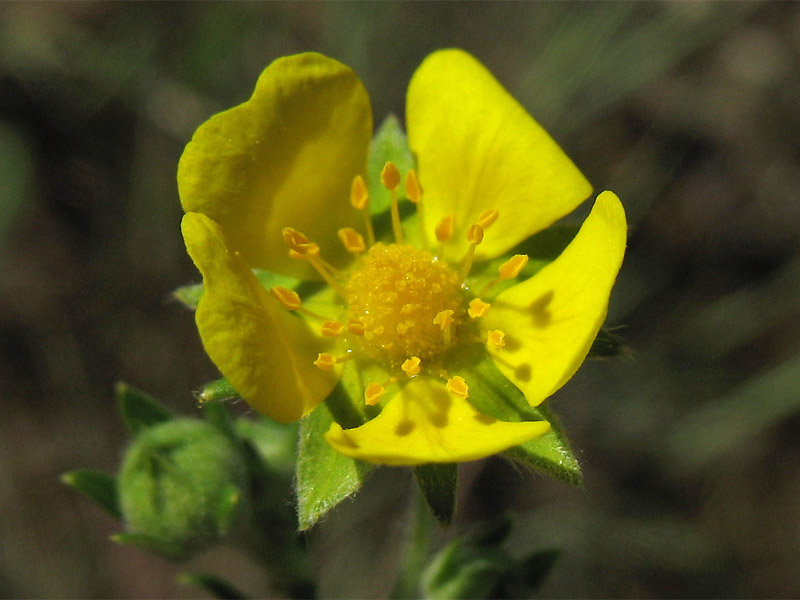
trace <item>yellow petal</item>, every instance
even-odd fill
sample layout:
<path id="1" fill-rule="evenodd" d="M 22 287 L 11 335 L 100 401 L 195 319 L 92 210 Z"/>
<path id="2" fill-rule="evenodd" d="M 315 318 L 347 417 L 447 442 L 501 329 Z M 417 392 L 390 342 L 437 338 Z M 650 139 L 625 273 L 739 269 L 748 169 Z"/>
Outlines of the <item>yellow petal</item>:
<path id="1" fill-rule="evenodd" d="M 624 210 L 616 195 L 607 191 L 599 195 L 591 212 L 574 239 L 558 258 L 529 279 L 510 288 L 499 294 L 481 323 L 487 330 L 505 331 L 505 346 L 501 349 L 488 349 L 500 371 L 522 391 L 531 405 L 537 405 L 567 382 L 583 362 L 606 316 L 611 289 L 622 263 L 626 242 L 627 229 Z"/>
<path id="2" fill-rule="evenodd" d="M 458 261 L 467 250 L 466 231 L 486 209 L 496 209 L 500 215 L 476 253 L 476 260 L 497 256 L 571 211 L 591 194 L 591 186 L 570 160 L 547 133 L 474 57 L 462 51 L 452 49 L 435 52 L 425 59 L 412 78 L 407 97 L 407 121 L 409 145 L 416 156 L 420 183 L 425 190 L 426 216 L 429 223 L 438 223 L 448 214 L 456 213 L 455 235 L 445 249 L 446 259 Z"/>
<path id="3" fill-rule="evenodd" d="M 410 380 L 395 397 L 390 400 L 378 417 L 359 427 L 344 430 L 335 422 L 326 435 L 327 441 L 341 454 L 372 463 L 390 465 L 417 465 L 427 463 L 445 463 L 475 460 L 500 452 L 546 433 L 551 425 L 547 421 L 525 422 L 503 422 L 478 412 L 466 399 L 448 392 L 443 381 L 421 376 Z"/>
<path id="4" fill-rule="evenodd" d="M 253 96 L 241 105 L 216 115 L 200 126 L 185 149 L 178 167 L 178 187 L 184 211 L 203 213 L 220 223 L 233 247 L 240 251 L 250 266 L 297 277 L 316 278 L 306 262 L 289 260 L 281 234 L 282 227 L 293 227 L 321 246 L 324 258 L 335 261 L 346 255 L 337 238 L 337 229 L 359 223 L 360 216 L 349 204 L 349 189 L 354 176 L 365 172 L 367 151 L 372 132 L 372 118 L 368 95 L 359 79 L 351 69 L 320 54 L 307 53 L 278 59 L 267 67 L 258 80 Z"/>
<path id="5" fill-rule="evenodd" d="M 196 312 L 197 325 L 206 351 L 225 377 L 253 408 L 280 422 L 292 422 L 307 414 L 326 398 L 336 384 L 336 373 L 325 373 L 313 366 L 313 360 L 324 347 L 325 342 L 313 334 L 301 319 L 285 310 L 260 284 L 238 253 L 231 251 L 221 227 L 214 221 L 199 213 L 188 213 L 183 218 L 182 229 L 188 252 L 203 275 L 205 290 Z"/>

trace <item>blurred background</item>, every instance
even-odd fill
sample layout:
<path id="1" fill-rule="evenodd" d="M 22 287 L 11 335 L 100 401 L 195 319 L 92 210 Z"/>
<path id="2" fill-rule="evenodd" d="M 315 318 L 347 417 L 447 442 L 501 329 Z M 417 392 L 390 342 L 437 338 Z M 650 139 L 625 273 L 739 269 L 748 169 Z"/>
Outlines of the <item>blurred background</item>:
<path id="1" fill-rule="evenodd" d="M 800 3 L 649 2 L 645 3 L 21 3 L 0 2 L 0 597 L 190 597 L 199 593 L 175 583 L 181 568 L 107 540 L 119 525 L 58 480 L 60 473 L 83 466 L 115 472 L 127 439 L 113 400 L 113 384 L 120 379 L 151 393 L 181 414 L 198 413 L 191 391 L 218 375 L 199 344 L 191 313 L 168 298 L 174 288 L 199 279 L 182 246 L 175 174 L 178 157 L 195 128 L 212 114 L 248 99 L 260 70 L 279 55 L 318 50 L 354 67 L 371 93 L 376 124 L 389 112 L 403 116 L 405 87 L 415 67 L 433 49 L 456 45 L 476 55 L 560 143 L 598 189 L 613 189 L 623 198 L 631 225 L 629 248 L 608 316 L 632 349 L 627 358 L 589 362 L 553 400 L 586 471 L 583 490 L 520 472 L 497 458 L 463 466 L 458 521 L 440 539 L 461 533 L 471 521 L 509 511 L 516 522 L 509 549 L 519 556 L 540 548 L 560 548 L 562 557 L 539 593 L 546 597 L 796 597 L 800 595 L 800 123 Z M 383 596 L 389 591 L 413 482 L 406 471 L 385 469 L 309 534 L 325 597 Z M 253 595 L 269 595 L 269 583 L 256 565 L 233 551 L 215 550 L 190 565 L 224 574 Z"/>

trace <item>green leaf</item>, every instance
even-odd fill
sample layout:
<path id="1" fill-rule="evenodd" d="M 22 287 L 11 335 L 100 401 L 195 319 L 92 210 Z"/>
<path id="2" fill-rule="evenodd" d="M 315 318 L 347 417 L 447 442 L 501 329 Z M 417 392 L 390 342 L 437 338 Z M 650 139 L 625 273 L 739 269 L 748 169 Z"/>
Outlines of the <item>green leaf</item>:
<path id="1" fill-rule="evenodd" d="M 118 520 L 122 518 L 118 494 L 116 478 L 108 473 L 86 469 L 80 469 L 64 473 L 61 477 L 62 482 L 85 495 Z"/>
<path id="2" fill-rule="evenodd" d="M 324 439 L 324 435 L 334 421 L 333 414 L 337 412 L 337 420 L 341 423 L 345 419 L 338 415 L 344 414 L 347 419 L 354 418 L 351 412 L 354 408 L 347 409 L 346 406 L 350 401 L 340 384 L 323 404 L 301 421 L 296 480 L 298 503 L 299 530 L 307 530 L 340 502 L 359 490 L 367 476 L 372 470 L 372 466 L 337 453 Z"/>
<path id="3" fill-rule="evenodd" d="M 183 572 L 178 577 L 178 582 L 184 585 L 197 587 L 206 591 L 213 597 L 222 600 L 240 600 L 248 597 L 234 587 L 231 583 L 213 574 L 194 572 Z"/>
<path id="4" fill-rule="evenodd" d="M 116 387 L 116 397 L 122 418 L 129 431 L 134 435 L 151 426 L 174 418 L 173 414 L 159 403 L 155 398 L 120 381 Z"/>
<path id="5" fill-rule="evenodd" d="M 458 372 L 463 372 L 470 384 L 470 400 L 478 409 L 486 414 L 504 421 L 525 421 L 546 420 L 551 423 L 551 429 L 545 434 L 526 443 L 508 450 L 504 455 L 528 467 L 536 469 L 556 478 L 574 485 L 579 485 L 582 481 L 580 467 L 570 447 L 566 436 L 556 416 L 543 405 L 534 408 L 529 405 L 522 394 L 497 368 L 492 360 L 477 345 L 466 349 L 453 359 L 458 365 Z"/>
<path id="6" fill-rule="evenodd" d="M 630 354 L 630 349 L 623 338 L 615 333 L 611 330 L 603 327 L 598 334 L 589 351 L 588 358 L 611 358 L 619 356 L 626 356 Z"/>
<path id="7" fill-rule="evenodd" d="M 368 161 L 368 188 L 370 196 L 370 213 L 376 215 L 387 210 L 391 204 L 391 194 L 382 184 L 380 180 L 380 174 L 387 161 L 393 161 L 403 175 L 414 166 L 413 158 L 404 132 L 397 117 L 389 114 L 385 119 L 374 136 L 370 147 Z M 398 194 L 403 194 L 402 185 Z"/>
<path id="8" fill-rule="evenodd" d="M 425 499 L 433 514 L 440 523 L 445 526 L 451 523 L 456 507 L 456 494 L 458 473 L 456 464 L 428 464 L 418 466 L 413 469 L 416 480 Z"/>

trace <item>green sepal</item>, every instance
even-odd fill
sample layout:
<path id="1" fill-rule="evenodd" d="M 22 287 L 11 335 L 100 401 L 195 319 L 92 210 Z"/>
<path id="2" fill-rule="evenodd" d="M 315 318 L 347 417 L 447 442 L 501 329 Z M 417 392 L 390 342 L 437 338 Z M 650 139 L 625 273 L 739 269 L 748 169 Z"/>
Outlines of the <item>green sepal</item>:
<path id="1" fill-rule="evenodd" d="M 460 373 L 470 382 L 470 400 L 478 410 L 501 420 L 511 422 L 548 420 L 551 424 L 550 430 L 543 435 L 506 451 L 504 455 L 525 466 L 539 470 L 553 477 L 574 485 L 579 485 L 582 481 L 580 467 L 571 449 L 566 436 L 556 416 L 544 406 L 532 407 L 528 404 L 522 392 L 499 371 L 491 358 L 487 356 L 482 347 L 477 345 L 465 348 L 454 357 Z"/>
<path id="2" fill-rule="evenodd" d="M 238 393 L 229 382 L 224 377 L 204 385 L 198 392 L 195 393 L 195 397 L 202 406 L 208 403 L 216 403 L 240 397 Z"/>
<path id="3" fill-rule="evenodd" d="M 189 309 L 195 310 L 204 292 L 204 286 L 199 283 L 197 284 L 191 284 L 180 287 L 174 290 L 171 294 L 172 297 L 180 302 Z"/>
<path id="4" fill-rule="evenodd" d="M 123 421 L 131 434 L 135 435 L 147 428 L 171 419 L 175 416 L 153 397 L 120 381 L 116 386 L 116 398 Z"/>
<path id="5" fill-rule="evenodd" d="M 402 175 L 414 166 L 413 159 L 406 136 L 397 117 L 389 114 L 383 121 L 371 142 L 368 159 L 368 189 L 370 197 L 370 214 L 376 215 L 387 210 L 391 204 L 391 194 L 381 183 L 380 174 L 386 162 L 393 161 Z M 402 197 L 404 193 L 402 184 L 398 192 L 398 197 Z"/>
<path id="6" fill-rule="evenodd" d="M 215 575 L 207 573 L 191 572 L 184 572 L 179 574 L 177 579 L 180 584 L 199 588 L 210 594 L 211 596 L 220 600 L 243 600 L 248 597 L 241 592 L 229 582 Z"/>
<path id="7" fill-rule="evenodd" d="M 234 426 L 234 422 L 230 414 L 224 405 L 218 402 L 210 402 L 202 405 L 204 415 L 206 421 L 214 426 L 234 443 L 238 443 L 238 438 Z"/>
<path id="8" fill-rule="evenodd" d="M 539 589 L 552 570 L 561 554 L 558 549 L 547 549 L 532 553 L 522 560 L 514 571 L 514 576 L 505 584 L 510 593 L 506 597 L 523 597 Z M 515 583 L 521 589 L 516 589 Z"/>
<path id="9" fill-rule="evenodd" d="M 296 467 L 296 484 L 299 530 L 307 530 L 340 502 L 358 491 L 374 466 L 337 453 L 326 441 L 324 436 L 335 419 L 344 427 L 353 427 L 363 423 L 363 415 L 359 423 L 359 412 L 353 405 L 341 382 L 326 401 L 300 421 L 299 446 Z"/>
<path id="10" fill-rule="evenodd" d="M 456 508 L 456 496 L 458 476 L 457 464 L 435 464 L 431 463 L 414 467 L 413 471 L 421 492 L 428 506 L 437 520 L 444 526 L 448 526 L 451 522 Z"/>
<path id="11" fill-rule="evenodd" d="M 61 481 L 65 484 L 82 493 L 118 520 L 122 518 L 118 494 L 116 477 L 103 472 L 87 469 L 80 469 L 64 473 L 61 477 Z"/>
<path id="12" fill-rule="evenodd" d="M 603 327 L 599 332 L 589 351 L 588 358 L 611 358 L 621 356 L 626 356 L 630 354 L 630 349 L 623 338 L 608 328 Z"/>

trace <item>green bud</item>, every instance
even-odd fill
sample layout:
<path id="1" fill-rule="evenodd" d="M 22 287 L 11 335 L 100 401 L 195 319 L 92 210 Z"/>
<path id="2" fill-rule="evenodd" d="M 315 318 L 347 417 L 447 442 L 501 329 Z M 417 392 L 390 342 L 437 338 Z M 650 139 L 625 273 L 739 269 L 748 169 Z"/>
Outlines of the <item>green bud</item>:
<path id="1" fill-rule="evenodd" d="M 246 497 L 246 470 L 240 454 L 232 441 L 211 424 L 195 419 L 172 419 L 145 429 L 134 441 L 125 455 L 118 480 L 119 500 L 128 533 L 117 537 L 119 541 L 137 545 L 177 559 L 189 557 L 225 537 L 241 515 Z"/>

